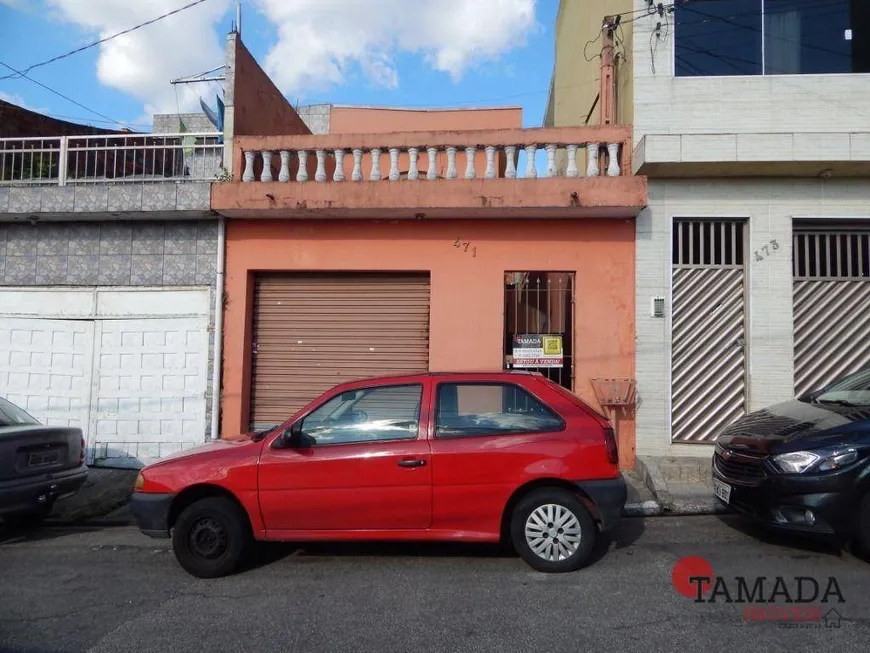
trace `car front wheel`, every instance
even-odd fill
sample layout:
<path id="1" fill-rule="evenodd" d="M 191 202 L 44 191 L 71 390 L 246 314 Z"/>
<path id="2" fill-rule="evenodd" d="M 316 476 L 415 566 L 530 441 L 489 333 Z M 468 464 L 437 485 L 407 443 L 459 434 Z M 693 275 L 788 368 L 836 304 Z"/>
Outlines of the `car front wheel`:
<path id="1" fill-rule="evenodd" d="M 172 535 L 174 553 L 181 567 L 190 574 L 199 578 L 216 578 L 228 575 L 235 571 L 244 558 L 251 544 L 252 536 L 247 516 L 237 504 L 228 498 L 212 497 L 196 501 L 183 510 L 175 523 Z"/>
<path id="2" fill-rule="evenodd" d="M 535 490 L 521 500 L 514 509 L 511 522 L 511 534 L 514 547 L 526 563 L 536 570 L 549 573 L 559 573 L 577 570 L 587 563 L 592 553 L 597 533 L 596 525 L 585 506 L 573 493 L 557 488 Z"/>

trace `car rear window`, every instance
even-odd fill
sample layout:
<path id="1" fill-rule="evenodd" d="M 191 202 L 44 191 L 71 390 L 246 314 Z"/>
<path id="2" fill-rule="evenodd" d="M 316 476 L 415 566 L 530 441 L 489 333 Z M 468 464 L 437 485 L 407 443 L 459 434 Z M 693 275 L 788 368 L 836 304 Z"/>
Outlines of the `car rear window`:
<path id="1" fill-rule="evenodd" d="M 0 396 L 0 426 L 33 425 L 37 425 L 40 423 L 19 407 Z"/>
<path id="2" fill-rule="evenodd" d="M 520 387 L 513 384 L 481 383 L 439 383 L 436 412 L 436 437 L 441 438 L 467 437 L 561 431 L 564 427 L 564 421 L 547 406 Z"/>

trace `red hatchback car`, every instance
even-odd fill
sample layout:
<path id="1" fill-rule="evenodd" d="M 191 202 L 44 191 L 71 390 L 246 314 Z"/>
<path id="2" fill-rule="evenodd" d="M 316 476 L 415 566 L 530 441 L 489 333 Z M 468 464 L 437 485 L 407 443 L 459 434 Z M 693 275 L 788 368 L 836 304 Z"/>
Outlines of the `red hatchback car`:
<path id="1" fill-rule="evenodd" d="M 175 554 L 185 571 L 202 578 L 225 576 L 235 570 L 255 540 L 313 541 L 318 540 L 413 540 L 483 542 L 509 541 L 530 566 L 545 573 L 577 570 L 589 560 L 597 535 L 619 523 L 626 498 L 626 485 L 618 469 L 617 444 L 610 423 L 568 391 L 534 372 L 436 373 L 373 379 L 343 384 L 325 393 L 283 424 L 266 431 L 215 441 L 164 459 L 143 469 L 136 481 L 131 505 L 141 531 L 154 537 L 172 537 Z"/>

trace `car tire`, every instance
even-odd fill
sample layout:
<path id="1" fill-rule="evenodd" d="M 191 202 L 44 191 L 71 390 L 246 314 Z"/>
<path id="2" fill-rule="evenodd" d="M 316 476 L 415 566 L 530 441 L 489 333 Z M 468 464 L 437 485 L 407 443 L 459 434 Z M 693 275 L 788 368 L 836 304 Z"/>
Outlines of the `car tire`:
<path id="1" fill-rule="evenodd" d="M 576 495 L 566 490 L 557 488 L 543 488 L 532 492 L 521 499 L 514 509 L 511 521 L 511 539 L 516 550 L 525 562 L 535 570 L 547 573 L 561 573 L 575 571 L 588 563 L 594 547 L 598 531 L 596 525 L 584 504 Z"/>
<path id="2" fill-rule="evenodd" d="M 865 556 L 870 557 L 870 492 L 867 492 L 858 504 L 858 512 L 857 525 L 855 533 L 855 537 L 861 553 Z"/>
<path id="3" fill-rule="evenodd" d="M 52 509 L 53 503 L 49 503 L 44 505 L 37 510 L 25 513 L 12 514 L 1 518 L 5 526 L 12 529 L 25 530 L 35 529 L 41 526 L 49 515 Z"/>
<path id="4" fill-rule="evenodd" d="M 172 534 L 173 549 L 180 566 L 188 573 L 198 578 L 217 578 L 232 574 L 244 559 L 253 540 L 249 521 L 244 511 L 232 500 L 220 496 L 197 500 L 182 511 L 175 523 Z"/>

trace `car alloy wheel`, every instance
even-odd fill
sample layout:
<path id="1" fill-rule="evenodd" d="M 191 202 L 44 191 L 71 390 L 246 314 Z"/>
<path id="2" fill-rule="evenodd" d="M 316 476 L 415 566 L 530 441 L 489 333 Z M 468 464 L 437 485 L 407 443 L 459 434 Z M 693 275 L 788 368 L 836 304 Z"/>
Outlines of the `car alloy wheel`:
<path id="1" fill-rule="evenodd" d="M 579 521 L 573 512 L 565 506 L 556 504 L 545 504 L 533 510 L 526 520 L 525 527 L 525 538 L 530 549 L 543 560 L 553 562 L 568 560 L 579 549 L 582 539 L 582 529 Z"/>
<path id="2" fill-rule="evenodd" d="M 588 509 L 578 495 L 563 488 L 544 487 L 533 490 L 521 498 L 513 509 L 510 526 L 511 539 L 515 549 L 529 566 L 538 571 L 549 573 L 560 573 L 574 571 L 586 565 L 590 560 L 597 538 L 597 527 Z"/>

